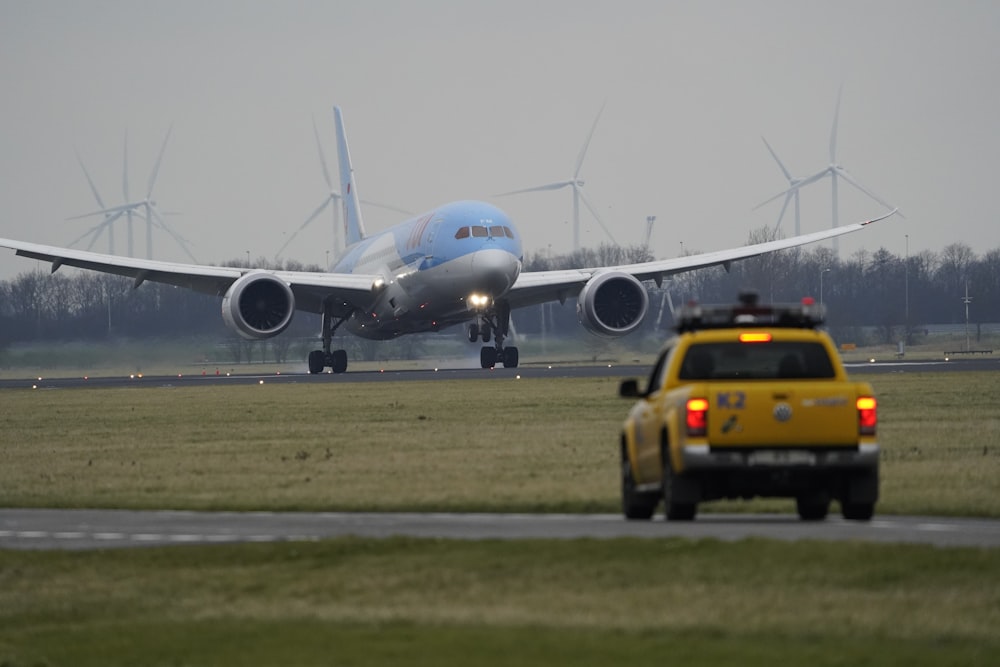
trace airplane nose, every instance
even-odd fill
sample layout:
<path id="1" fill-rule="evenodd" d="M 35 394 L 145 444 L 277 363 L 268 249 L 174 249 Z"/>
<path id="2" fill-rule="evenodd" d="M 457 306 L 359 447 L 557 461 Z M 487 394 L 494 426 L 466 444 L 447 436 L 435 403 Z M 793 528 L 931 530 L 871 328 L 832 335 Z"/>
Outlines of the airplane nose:
<path id="1" fill-rule="evenodd" d="M 501 296 L 507 292 L 518 277 L 521 268 L 521 264 L 517 257 L 504 250 L 496 249 L 486 249 L 475 252 L 472 261 L 473 270 L 476 277 L 477 288 L 490 294 L 495 297 Z"/>

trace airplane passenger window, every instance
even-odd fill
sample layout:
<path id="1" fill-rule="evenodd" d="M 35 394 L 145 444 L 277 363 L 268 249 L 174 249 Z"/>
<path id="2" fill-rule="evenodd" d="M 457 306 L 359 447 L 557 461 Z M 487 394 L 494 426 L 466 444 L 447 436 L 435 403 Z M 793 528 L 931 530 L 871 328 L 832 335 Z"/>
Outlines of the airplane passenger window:
<path id="1" fill-rule="evenodd" d="M 489 235 L 487 228 L 484 226 L 474 226 L 471 228 L 473 237 L 488 237 Z"/>
<path id="2" fill-rule="evenodd" d="M 455 235 L 455 238 L 458 239 L 468 238 L 470 234 L 470 227 L 463 227 L 459 228 Z"/>

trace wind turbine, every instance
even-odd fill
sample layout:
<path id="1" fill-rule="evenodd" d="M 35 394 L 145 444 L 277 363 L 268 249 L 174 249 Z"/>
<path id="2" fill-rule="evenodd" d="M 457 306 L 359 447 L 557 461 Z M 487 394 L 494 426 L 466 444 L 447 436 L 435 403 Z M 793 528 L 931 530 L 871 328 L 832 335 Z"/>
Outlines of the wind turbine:
<path id="1" fill-rule="evenodd" d="M 795 236 L 800 235 L 801 231 L 800 224 L 800 203 L 799 192 L 797 187 L 804 179 L 800 177 L 793 177 L 789 171 L 784 165 L 766 139 L 762 136 L 763 142 L 783 173 L 789 184 L 790 190 L 785 194 L 785 198 L 776 224 L 774 230 L 777 233 L 790 200 L 794 199 L 795 219 Z M 778 197 L 773 197 L 762 203 L 755 206 L 753 210 L 757 210 Z"/>
<path id="2" fill-rule="evenodd" d="M 573 247 L 574 253 L 580 249 L 579 209 L 581 200 L 614 244 L 618 244 L 598 213 L 583 191 L 584 181 L 579 176 L 586 152 L 606 103 L 600 109 L 576 161 L 572 178 L 547 184 L 507 192 L 496 195 L 498 197 L 531 192 L 557 190 L 567 187 L 572 188 L 573 202 Z"/>
<path id="3" fill-rule="evenodd" d="M 832 200 L 832 228 L 839 227 L 838 210 L 838 179 L 842 179 L 888 209 L 896 208 L 860 183 L 841 165 L 836 161 L 836 143 L 842 88 L 838 92 L 830 141 L 830 162 L 825 168 L 808 177 L 798 179 L 793 184 L 790 176 L 782 165 L 783 170 L 790 181 L 790 188 L 761 203 L 758 207 L 784 196 L 786 205 L 790 195 L 795 194 L 797 203 L 798 191 L 803 187 L 829 176 L 831 180 Z M 839 248 L 838 239 L 833 238 L 833 246 L 835 253 Z"/>
<path id="4" fill-rule="evenodd" d="M 344 198 L 334 188 L 323 150 L 316 123 L 313 116 L 313 128 L 323 175 L 328 189 L 328 193 L 321 203 L 313 212 L 285 242 L 275 255 L 276 260 L 298 234 L 311 224 L 326 208 L 332 205 L 332 214 L 334 249 L 334 257 L 340 258 L 343 248 L 341 242 L 342 226 L 340 201 Z M 402 209 L 361 199 L 361 203 L 409 215 L 413 213 Z"/>
<path id="5" fill-rule="evenodd" d="M 126 203 L 112 207 L 105 207 L 92 183 L 87 175 L 96 198 L 102 207 L 100 210 L 74 217 L 69 219 L 80 219 L 97 215 L 105 215 L 105 221 L 93 229 L 107 227 L 110 235 L 111 224 L 123 215 L 127 215 L 128 227 L 128 247 L 129 255 L 134 256 L 132 217 L 139 210 L 146 221 L 146 252 L 148 260 L 153 258 L 153 226 L 158 227 L 169 234 L 194 263 L 198 262 L 189 249 L 190 242 L 182 237 L 168 226 L 156 206 L 156 202 L 152 199 L 153 191 L 166 147 L 172 132 L 172 125 L 168 130 L 149 179 L 145 198 L 130 202 L 128 183 L 127 139 L 126 135 L 123 163 L 123 193 Z"/>

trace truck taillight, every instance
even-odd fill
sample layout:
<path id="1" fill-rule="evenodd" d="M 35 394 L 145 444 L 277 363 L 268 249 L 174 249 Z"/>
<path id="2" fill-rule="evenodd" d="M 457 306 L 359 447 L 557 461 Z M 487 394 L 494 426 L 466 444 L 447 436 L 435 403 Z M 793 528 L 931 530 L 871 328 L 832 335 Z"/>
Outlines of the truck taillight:
<path id="1" fill-rule="evenodd" d="M 858 413 L 859 435 L 874 435 L 876 431 L 877 419 L 877 402 L 874 397 L 866 396 L 862 396 L 857 399 L 856 404 Z"/>
<path id="2" fill-rule="evenodd" d="M 686 404 L 686 419 L 687 435 L 691 437 L 700 437 L 707 435 L 707 415 L 709 404 L 707 399 L 701 398 L 690 398 Z"/>

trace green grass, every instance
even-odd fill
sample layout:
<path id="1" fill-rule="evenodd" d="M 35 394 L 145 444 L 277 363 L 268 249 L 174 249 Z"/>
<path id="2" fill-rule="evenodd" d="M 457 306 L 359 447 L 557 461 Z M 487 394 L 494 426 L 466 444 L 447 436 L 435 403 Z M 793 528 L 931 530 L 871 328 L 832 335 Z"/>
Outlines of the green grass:
<path id="1" fill-rule="evenodd" d="M 341 383 L 135 389 L 49 390 L 7 390 L 0 397 L 0 506 L 27 506 L 226 509 L 618 512 L 617 437 L 629 403 L 617 398 L 616 379 L 490 379 L 455 382 Z M 904 373 L 869 376 L 880 399 L 879 439 L 883 447 L 881 513 L 1000 516 L 1000 419 L 993 404 L 1000 391 L 1000 374 L 974 373 Z M 707 503 L 704 511 L 795 511 L 791 500 Z"/>
<path id="2" fill-rule="evenodd" d="M 855 543 L 683 540 L 470 541 L 344 538 L 314 543 L 220 545 L 77 552 L 0 551 L 0 665 L 7 667 L 118 665 L 538 665 L 677 664 L 718 665 L 992 665 L 1000 647 L 1000 562 L 994 550 Z M 519 380 L 494 378 L 480 381 L 79 390 L 7 390 L 0 393 L 0 506 L 175 507 L 197 509 L 487 510 L 492 511 L 618 511 L 617 433 L 629 403 L 616 398 L 617 380 Z M 883 490 L 878 512 L 1000 516 L 1000 448 L 993 398 L 1000 390 L 1000 376 L 984 373 L 910 373 L 870 376 L 880 398 Z M 704 509 L 795 512 L 790 501 L 708 504 Z"/>
<path id="3" fill-rule="evenodd" d="M 508 542 L 346 538 L 317 543 L 183 547 L 75 553 L 0 552 L 0 665 L 187 665 L 454 664 L 499 665 L 527 664 L 692 663 L 701 665 L 856 664 L 960 665 L 991 664 L 1000 645 L 995 628 L 1000 620 L 1000 562 L 990 550 L 854 544 L 648 540 Z"/>

